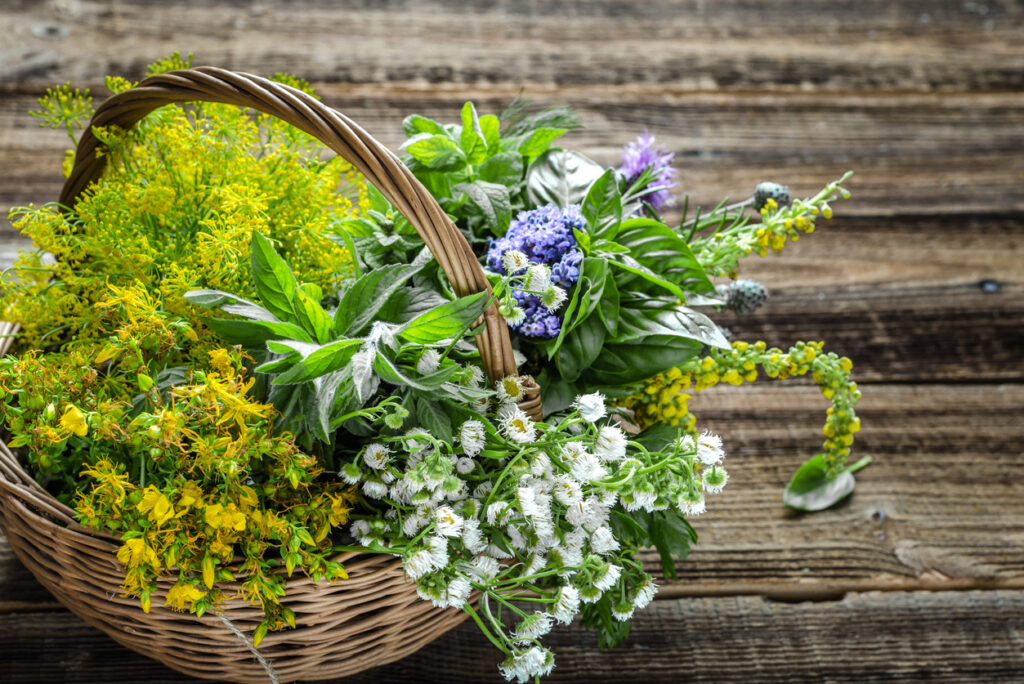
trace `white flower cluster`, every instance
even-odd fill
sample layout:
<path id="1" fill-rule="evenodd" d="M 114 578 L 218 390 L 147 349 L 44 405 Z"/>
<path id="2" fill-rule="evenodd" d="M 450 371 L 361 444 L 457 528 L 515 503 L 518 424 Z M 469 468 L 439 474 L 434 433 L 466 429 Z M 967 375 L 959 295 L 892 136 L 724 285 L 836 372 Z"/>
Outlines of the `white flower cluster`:
<path id="1" fill-rule="evenodd" d="M 578 396 L 572 413 L 555 426 L 535 423 L 512 402 L 522 396 L 521 382 L 507 378 L 498 385 L 498 394 L 506 403 L 497 413 L 496 425 L 472 418 L 460 424 L 452 445 L 421 430 L 372 442 L 340 471 L 346 482 L 359 485 L 365 498 L 385 503 L 383 515 L 354 521 L 349 529 L 363 546 L 380 546 L 400 551 L 407 576 L 416 582 L 418 594 L 438 607 L 474 610 L 468 600 L 473 589 L 481 592 L 480 607 L 492 633 L 505 644 L 506 658 L 499 668 L 506 677 L 522 682 L 552 670 L 554 656 L 538 642 L 556 623 L 569 624 L 584 606 L 610 596 L 613 617 L 624 622 L 650 602 L 658 588 L 622 544 L 611 525 L 612 510 L 658 512 L 674 507 L 680 514 L 693 515 L 704 511 L 704 493 L 721 491 L 727 476 L 719 464 L 723 455 L 720 439 L 710 434 L 684 438 L 662 452 L 652 453 L 629 441 L 619 426 L 600 423 L 608 413 L 601 394 Z M 535 593 L 540 587 L 543 609 L 528 615 L 512 603 L 528 584 Z M 510 632 L 489 612 L 492 600 L 521 618 Z"/>

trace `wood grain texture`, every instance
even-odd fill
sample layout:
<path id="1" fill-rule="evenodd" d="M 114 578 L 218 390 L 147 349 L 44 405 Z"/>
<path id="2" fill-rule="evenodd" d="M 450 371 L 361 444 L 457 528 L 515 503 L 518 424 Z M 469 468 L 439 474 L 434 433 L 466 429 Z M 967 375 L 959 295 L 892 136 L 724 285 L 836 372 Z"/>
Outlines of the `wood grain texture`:
<path id="1" fill-rule="evenodd" d="M 592 636 L 577 625 L 556 629 L 545 639 L 557 653 L 555 670 L 545 681 L 621 682 L 627 679 L 669 684 L 681 681 L 726 683 L 771 682 L 1018 682 L 1024 669 L 1024 592 L 988 591 L 943 593 L 855 593 L 836 601 L 788 604 L 757 597 L 724 597 L 657 601 L 634 617 L 631 638 L 613 651 L 598 651 Z M 124 650 L 107 637 L 65 613 L 38 613 L 0 617 L 0 657 L 6 683 L 51 681 L 74 682 L 110 681 L 153 684 L 192 681 L 146 658 Z M 500 681 L 494 649 L 480 637 L 473 625 L 465 624 L 440 638 L 434 645 L 396 663 L 341 680 L 337 684 Z"/>
<path id="2" fill-rule="evenodd" d="M 545 88 L 527 85 L 522 93 L 538 106 L 569 103 L 577 109 L 585 128 L 565 136 L 564 144 L 607 164 L 620 163 L 619 149 L 645 129 L 656 135 L 660 145 L 675 152 L 681 173 L 677 193 L 690 195 L 693 205 L 713 206 L 724 197 L 746 198 L 761 180 L 771 179 L 788 184 L 797 197 L 811 194 L 850 168 L 857 174 L 848 182 L 855 199 L 836 205 L 839 216 L 941 215 L 1023 213 L 1024 201 L 1024 94 L 851 94 L 673 93 L 670 89 L 625 87 Z M 463 101 L 473 99 L 481 112 L 501 112 L 518 92 L 518 86 L 495 91 L 466 88 L 450 91 L 383 84 L 371 86 L 328 85 L 318 89 L 328 104 L 349 116 L 394 150 L 402 143 L 401 119 L 413 112 L 445 121 L 456 121 Z M 15 91 L 0 99 L 0 152 L 11 171 L 0 179 L 0 211 L 22 203 L 56 201 L 61 185 L 60 165 L 69 142 L 64 132 L 38 129 L 38 121 L 27 116 L 40 92 L 34 88 L 28 92 Z M 102 85 L 95 92 L 100 101 L 107 95 Z"/>
<path id="3" fill-rule="evenodd" d="M 59 0 L 7 2 L 0 14 L 5 30 L 0 81 L 49 85 L 54 79 L 98 83 L 106 73 L 139 72 L 156 56 L 178 50 L 195 52 L 201 63 L 257 72 L 290 71 L 321 82 L 486 85 L 544 84 L 562 87 L 642 84 L 690 89 L 955 90 L 1015 90 L 1024 85 L 1018 35 L 1024 19 L 1020 4 L 1008 0 L 970 3 L 953 0 L 870 1 L 784 0 L 767 4 L 749 0 L 703 2 L 592 0 L 553 3 L 531 0 L 409 2 L 400 0 L 319 1 L 295 5 L 188 2 Z"/>

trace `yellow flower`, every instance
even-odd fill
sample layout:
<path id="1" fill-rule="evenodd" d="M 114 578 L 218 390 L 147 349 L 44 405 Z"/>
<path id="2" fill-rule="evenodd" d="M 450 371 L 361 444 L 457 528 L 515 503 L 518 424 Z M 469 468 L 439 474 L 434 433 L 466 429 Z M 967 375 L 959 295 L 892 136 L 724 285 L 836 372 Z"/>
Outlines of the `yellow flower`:
<path id="1" fill-rule="evenodd" d="M 220 504 L 213 504 L 206 507 L 204 513 L 204 517 L 207 524 L 216 529 L 223 527 L 231 528 L 237 531 L 243 531 L 246 526 L 246 522 L 245 515 L 239 511 L 234 503 L 231 503 L 226 507 Z"/>
<path id="2" fill-rule="evenodd" d="M 216 349 L 209 352 L 210 360 L 211 365 L 220 373 L 225 376 L 232 376 L 234 372 L 234 368 L 229 355 L 225 349 Z"/>
<path id="3" fill-rule="evenodd" d="M 150 520 L 158 524 L 162 524 L 174 516 L 174 510 L 168 498 L 158 489 L 152 485 L 147 487 L 140 502 L 137 506 L 138 510 L 149 513 Z"/>
<path id="4" fill-rule="evenodd" d="M 88 432 L 88 427 L 85 414 L 74 405 L 69 405 L 66 409 L 60 421 L 62 427 L 72 433 L 80 437 L 84 437 Z"/>
<path id="5" fill-rule="evenodd" d="M 134 568 L 142 564 L 150 565 L 155 568 L 159 568 L 159 561 L 156 552 L 150 547 L 146 543 L 144 539 L 140 537 L 127 540 L 123 546 L 117 551 L 117 560 L 130 568 Z"/>
<path id="6" fill-rule="evenodd" d="M 164 603 L 176 611 L 183 612 L 187 609 L 191 608 L 193 602 L 204 597 L 206 592 L 199 590 L 196 586 L 179 582 L 174 585 L 168 592 Z"/>
<path id="7" fill-rule="evenodd" d="M 202 502 L 203 491 L 198 485 L 190 481 L 185 484 L 182 488 L 180 497 L 178 501 L 179 506 L 186 509 L 194 505 L 199 506 Z"/>

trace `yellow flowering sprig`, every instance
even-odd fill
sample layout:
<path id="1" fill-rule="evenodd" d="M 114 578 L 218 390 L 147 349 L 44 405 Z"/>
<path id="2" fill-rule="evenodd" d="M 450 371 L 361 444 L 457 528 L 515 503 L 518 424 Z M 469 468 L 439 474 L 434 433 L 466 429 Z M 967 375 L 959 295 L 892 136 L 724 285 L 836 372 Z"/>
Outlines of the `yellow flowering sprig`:
<path id="1" fill-rule="evenodd" d="M 186 317 L 193 327 L 200 329 L 200 315 L 181 297 L 184 292 L 199 288 L 220 289 L 248 297 L 254 293 L 249 264 L 249 242 L 253 229 L 270 238 L 300 279 L 331 293 L 354 273 L 350 251 L 330 238 L 328 228 L 370 206 L 365 183 L 353 167 L 338 156 L 324 163 L 319 158 L 322 148 L 312 137 L 279 120 L 225 105 L 204 103 L 160 108 L 130 131 L 95 129 L 110 162 L 104 176 L 80 198 L 72 215 L 53 205 L 14 208 L 10 215 L 15 228 L 32 240 L 38 250 L 24 252 L 0 281 L 0 314 L 23 324 L 18 342 L 22 349 L 91 336 L 99 312 L 92 305 L 106 296 L 108 284 L 123 287 L 136 280 L 163 303 L 164 310 Z M 83 94 L 62 87 L 44 105 L 47 122 L 83 122 L 91 112 Z M 152 74 L 188 65 L 188 60 L 174 55 L 151 68 Z M 107 86 L 120 92 L 133 86 L 129 82 L 114 79 Z"/>
<path id="2" fill-rule="evenodd" d="M 738 261 L 753 252 L 766 257 L 769 249 L 776 253 L 780 252 L 789 241 L 798 241 L 802 235 L 812 233 L 820 216 L 826 219 L 833 217 L 830 203 L 841 197 L 845 199 L 851 197 L 849 191 L 841 185 L 853 172 L 847 172 L 841 178 L 826 185 L 815 195 L 806 199 L 794 199 L 791 204 L 780 206 L 774 198 L 766 199 L 760 211 L 761 223 L 750 223 L 744 220 L 737 221 L 728 227 L 723 227 L 712 234 L 692 240 L 690 246 L 701 265 L 709 276 L 726 276 L 735 277 Z"/>
<path id="3" fill-rule="evenodd" d="M 764 342 L 749 343 L 737 340 L 729 350 L 712 349 L 709 354 L 650 379 L 641 391 L 623 400 L 621 404 L 634 411 L 636 422 L 644 428 L 656 423 L 665 423 L 694 433 L 697 419 L 689 410 L 690 388 L 694 394 L 723 382 L 734 385 L 757 381 L 759 371 L 771 378 L 782 379 L 810 373 L 825 397 L 831 402 L 824 428 L 823 458 L 830 475 L 838 473 L 845 464 L 861 422 L 853 409 L 862 394 L 850 377 L 852 362 L 847 358 L 823 352 L 823 342 L 799 342 L 785 352 L 777 348 L 768 348 Z"/>

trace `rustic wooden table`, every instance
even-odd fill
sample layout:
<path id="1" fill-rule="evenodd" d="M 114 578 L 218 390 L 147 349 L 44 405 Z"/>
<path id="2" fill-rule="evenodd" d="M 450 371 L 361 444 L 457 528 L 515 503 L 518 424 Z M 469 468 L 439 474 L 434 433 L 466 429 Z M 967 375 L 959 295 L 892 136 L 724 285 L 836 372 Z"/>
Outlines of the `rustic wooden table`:
<path id="1" fill-rule="evenodd" d="M 0 12 L 0 209 L 57 198 L 65 139 L 24 115 L 45 86 L 68 80 L 103 94 L 102 75 L 113 73 L 139 78 L 145 64 L 176 49 L 195 52 L 197 62 L 264 74 L 287 70 L 313 81 L 329 104 L 349 114 L 390 146 L 401 142 L 400 118 L 413 111 L 450 121 L 466 98 L 483 110 L 500 109 L 520 88 L 538 103 L 571 103 L 587 124 L 569 143 L 610 164 L 621 145 L 646 127 L 677 154 L 682 189 L 705 206 L 725 195 L 742 198 L 762 179 L 780 180 L 800 196 L 851 167 L 853 199 L 836 206 L 837 218 L 780 256 L 743 263 L 744 274 L 768 285 L 772 298 L 757 315 L 726 322 L 739 337 L 784 346 L 798 339 L 826 339 L 829 349 L 852 357 L 863 394 L 857 453 L 875 456 L 852 498 L 829 512 L 802 516 L 785 510 L 779 495 L 790 473 L 818 447 L 825 403 L 813 387 L 793 381 L 708 392 L 692 404 L 708 426 L 726 435 L 732 482 L 707 515 L 695 520 L 701 542 L 654 604 L 635 619 L 631 639 L 615 651 L 603 653 L 580 627 L 557 630 L 550 639 L 559 657 L 553 680 L 616 681 L 1024 681 L 1024 47 L 1024 6 L 1011 0 L 968 2 L 937 0 L 642 2 L 358 2 L 349 10 L 327 0 L 306 0 L 288 5 L 193 2 L 188 9 L 153 0 L 7 2 Z M 67 612 L 24 569 L 0 537 L 0 681 L 177 682 L 185 678 L 114 643 Z M 418 654 L 346 682 L 496 680 L 495 655 L 471 625 L 461 627 Z M 24 244 L 6 223 L 0 230 L 3 262 Z"/>

